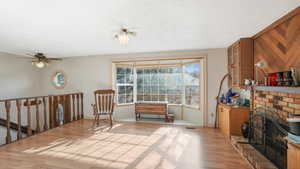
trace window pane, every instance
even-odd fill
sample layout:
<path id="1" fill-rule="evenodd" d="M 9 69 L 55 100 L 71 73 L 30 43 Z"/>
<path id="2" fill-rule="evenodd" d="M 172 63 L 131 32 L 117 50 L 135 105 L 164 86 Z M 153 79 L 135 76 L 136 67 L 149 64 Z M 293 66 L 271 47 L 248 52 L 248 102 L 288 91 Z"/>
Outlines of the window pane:
<path id="1" fill-rule="evenodd" d="M 137 86 L 137 93 L 139 94 L 143 94 L 144 93 L 143 86 Z"/>
<path id="2" fill-rule="evenodd" d="M 181 104 L 181 98 L 182 100 L 181 95 L 175 95 L 174 98 L 175 96 L 174 101 L 174 103 L 177 104 Z"/>
<path id="3" fill-rule="evenodd" d="M 117 74 L 125 74 L 126 72 L 126 68 L 120 67 L 118 67 L 117 70 Z"/>
<path id="4" fill-rule="evenodd" d="M 125 74 L 117 74 L 117 82 L 118 84 L 122 84 L 125 83 Z"/>
<path id="5" fill-rule="evenodd" d="M 151 96 L 149 95 L 144 95 L 144 101 L 151 101 Z"/>
<path id="6" fill-rule="evenodd" d="M 151 79 L 150 80 L 150 75 L 149 74 L 145 74 L 144 77 L 144 85 L 150 85 Z"/>
<path id="7" fill-rule="evenodd" d="M 126 68 L 126 74 L 132 74 L 133 72 L 132 68 Z"/>
<path id="8" fill-rule="evenodd" d="M 168 67 L 154 68 L 156 67 L 148 68 L 136 68 L 136 74 L 137 78 L 136 81 L 137 97 L 137 101 L 167 101 L 171 104 L 182 104 L 182 100 L 183 86 L 184 79 L 182 79 L 182 72 L 183 70 L 181 66 L 174 66 L 172 67 Z M 120 97 L 121 101 L 128 103 L 133 102 L 133 85 L 127 86 L 134 83 L 133 74 L 133 68 L 121 68 L 117 70 L 118 75 L 117 77 L 117 81 L 119 84 L 118 93 L 121 95 L 125 95 L 124 99 Z M 124 86 L 120 85 L 121 82 Z"/>
<path id="9" fill-rule="evenodd" d="M 139 75 L 137 77 L 137 85 L 139 86 L 140 84 L 140 87 L 143 83 L 143 76 Z"/>
<path id="10" fill-rule="evenodd" d="M 200 71 L 200 64 L 189 64 L 184 66 L 184 77 L 185 85 L 194 85 L 198 86 L 199 85 Z"/>
<path id="11" fill-rule="evenodd" d="M 133 86 L 127 86 L 125 88 L 127 96 L 128 95 L 133 95 Z"/>
<path id="12" fill-rule="evenodd" d="M 144 86 L 144 94 L 146 95 L 150 95 L 151 93 L 151 87 L 149 86 Z"/>
<path id="13" fill-rule="evenodd" d="M 168 95 L 167 98 L 168 103 L 171 104 L 175 104 L 175 96 L 173 95 Z"/>
<path id="14" fill-rule="evenodd" d="M 159 101 L 159 96 L 157 95 L 152 95 L 152 97 L 151 101 Z"/>
<path id="15" fill-rule="evenodd" d="M 158 86 L 152 86 L 151 89 L 151 94 L 158 94 L 159 93 Z"/>
<path id="16" fill-rule="evenodd" d="M 200 101 L 200 96 L 192 96 L 191 103 L 191 105 L 199 107 Z"/>
<path id="17" fill-rule="evenodd" d="M 165 95 L 159 95 L 159 101 L 166 101 Z"/>
<path id="18" fill-rule="evenodd" d="M 144 73 L 146 74 L 150 74 L 151 73 L 151 69 L 144 69 Z"/>
<path id="19" fill-rule="evenodd" d="M 154 85 L 158 85 L 158 78 L 157 74 L 152 74 L 151 77 L 151 84 Z"/>
<path id="20" fill-rule="evenodd" d="M 119 86 L 118 89 L 118 94 L 120 95 L 121 94 L 125 94 L 126 93 L 125 88 L 125 86 Z"/>
<path id="21" fill-rule="evenodd" d="M 133 103 L 133 95 L 126 95 L 126 103 Z"/>
<path id="22" fill-rule="evenodd" d="M 125 104 L 126 102 L 125 95 L 121 94 L 121 96 L 119 93 L 118 98 L 119 105 L 120 104 Z"/>
<path id="23" fill-rule="evenodd" d="M 162 94 L 167 94 L 167 91 L 165 86 L 159 86 L 159 93 Z"/>
<path id="24" fill-rule="evenodd" d="M 188 105 L 196 107 L 199 107 L 200 101 L 200 88 L 199 84 L 200 80 L 200 64 L 189 64 L 184 66 L 184 74 L 185 92 L 185 104 Z"/>
<path id="25" fill-rule="evenodd" d="M 117 84 L 118 103 L 121 104 L 129 103 L 133 103 L 133 85 L 134 81 L 133 77 L 133 68 L 131 67 L 117 67 L 116 73 L 117 71 L 116 80 Z"/>
<path id="26" fill-rule="evenodd" d="M 129 74 L 127 74 L 126 77 L 126 83 L 129 84 L 133 84 L 133 75 Z"/>
<path id="27" fill-rule="evenodd" d="M 137 95 L 137 101 L 143 101 L 143 95 Z"/>
<path id="28" fill-rule="evenodd" d="M 164 73 L 162 74 L 167 73 L 168 68 L 166 67 L 161 68 L 159 69 L 159 73 Z"/>
<path id="29" fill-rule="evenodd" d="M 138 69 L 136 70 L 137 74 L 142 74 L 143 73 L 143 69 Z"/>

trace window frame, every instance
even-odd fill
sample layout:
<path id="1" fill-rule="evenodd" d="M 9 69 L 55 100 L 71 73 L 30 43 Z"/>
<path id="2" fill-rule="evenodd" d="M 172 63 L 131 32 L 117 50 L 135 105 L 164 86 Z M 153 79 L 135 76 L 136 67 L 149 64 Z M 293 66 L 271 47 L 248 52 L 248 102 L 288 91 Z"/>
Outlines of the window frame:
<path id="1" fill-rule="evenodd" d="M 200 110 L 201 106 L 201 98 L 202 100 L 201 96 L 202 92 L 201 94 L 201 85 L 203 82 L 201 81 L 205 80 L 201 77 L 203 73 L 204 69 L 203 64 L 202 65 L 201 60 L 197 61 L 189 62 L 183 64 L 182 66 L 182 70 L 183 80 L 185 80 L 185 74 L 184 69 L 185 65 L 198 64 L 199 64 L 199 78 L 198 76 L 199 82 L 197 86 L 199 87 L 199 104 L 198 102 L 197 106 L 193 106 L 193 105 L 186 104 L 186 87 L 191 85 L 187 85 L 184 81 L 183 88 L 184 89 L 182 89 L 184 93 L 183 96 L 184 97 L 183 100 L 183 104 L 184 106 L 189 108 L 198 109 Z"/>
<path id="2" fill-rule="evenodd" d="M 113 81 L 114 85 L 114 89 L 116 92 L 116 100 L 117 106 L 120 106 L 131 105 L 135 103 L 135 92 L 134 94 L 135 88 L 134 90 L 135 86 L 135 76 L 134 78 L 135 74 L 135 69 L 133 65 L 115 65 L 114 67 L 113 65 L 114 73 Z M 127 68 L 131 68 L 133 72 L 133 82 L 132 84 L 128 83 L 120 84 L 117 82 L 117 78 L 118 76 L 117 69 L 120 67 Z M 133 102 L 127 103 L 127 101 L 124 103 L 119 103 L 119 86 L 132 86 L 133 90 L 132 95 L 133 93 Z"/>
<path id="3" fill-rule="evenodd" d="M 137 66 L 135 67 L 135 71 L 137 72 L 137 69 L 143 69 L 143 71 L 146 69 L 157 69 L 158 74 L 159 74 L 159 70 L 163 67 L 169 68 L 180 67 L 182 72 L 182 67 L 177 65 L 162 66 L 158 64 L 154 66 Z M 173 96 L 180 95 L 178 94 L 168 94 L 167 92 L 164 94 L 160 93 L 160 83 L 159 76 L 158 77 L 158 84 L 156 85 L 150 85 L 151 87 L 156 86 L 158 87 L 158 91 L 157 94 L 158 98 L 157 102 L 162 102 L 166 101 L 166 98 L 171 95 L 175 95 Z M 182 97 L 180 100 L 181 103 L 178 104 L 174 103 L 168 103 L 168 105 L 182 105 Z M 161 101 L 159 97 L 161 97 L 159 96 L 163 95 L 165 96 L 165 100 L 163 101 Z M 182 91 L 182 85 L 180 85 L 180 91 Z M 138 92 L 136 89 L 136 96 L 138 96 Z M 137 83 L 134 85 L 137 87 L 138 87 Z M 153 94 L 150 94 L 151 96 L 156 94 L 151 93 Z M 136 83 L 137 81 L 138 79 L 136 78 Z M 135 100 L 138 102 L 138 99 Z M 137 77 L 137 73 L 136 72 L 136 75 Z M 182 95 L 183 93 L 179 94 Z M 179 73 L 182 74 L 182 73 L 183 72 Z M 145 102 L 147 102 L 146 100 Z M 144 94 L 143 95 L 144 97 Z"/>
<path id="4" fill-rule="evenodd" d="M 205 67 L 203 66 L 202 59 L 197 59 L 197 60 L 189 62 L 173 64 L 158 64 L 146 65 L 142 66 L 140 65 L 136 65 L 136 63 L 132 64 L 118 64 L 114 63 L 113 66 L 112 71 L 116 73 L 114 73 L 113 82 L 113 87 L 116 91 L 117 95 L 117 106 L 123 106 L 132 105 L 136 103 L 137 101 L 137 68 L 145 68 L 154 67 L 158 68 L 163 67 L 175 67 L 176 65 L 181 67 L 182 71 L 181 72 L 183 80 L 184 80 L 184 66 L 190 64 L 199 64 L 200 66 L 199 79 L 199 101 L 200 101 L 197 106 L 190 105 L 186 104 L 185 93 L 185 87 L 188 86 L 183 83 L 182 87 L 181 85 L 182 90 L 181 97 L 181 104 L 178 104 L 170 103 L 167 105 L 174 106 L 183 106 L 189 108 L 201 110 L 201 103 L 202 95 L 206 93 L 201 94 L 202 89 L 201 84 L 204 83 L 208 83 L 206 82 L 201 82 L 206 79 L 200 76 L 204 75 Z M 118 67 L 128 67 L 132 68 L 133 72 L 133 84 L 128 85 L 133 87 L 133 102 L 131 103 L 122 103 L 120 104 L 118 100 L 118 85 L 116 81 L 117 75 L 117 71 L 116 71 Z"/>

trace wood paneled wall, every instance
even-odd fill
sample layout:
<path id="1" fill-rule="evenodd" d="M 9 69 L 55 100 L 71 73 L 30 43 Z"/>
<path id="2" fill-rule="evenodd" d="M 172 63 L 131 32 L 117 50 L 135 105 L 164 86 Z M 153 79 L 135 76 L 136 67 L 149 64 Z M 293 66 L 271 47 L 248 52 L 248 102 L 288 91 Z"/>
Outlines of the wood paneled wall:
<path id="1" fill-rule="evenodd" d="M 254 63 L 258 63 L 259 61 L 264 60 L 266 64 L 263 68 L 264 72 L 269 73 L 290 70 L 291 67 L 300 67 L 300 6 L 265 29 L 253 37 L 254 39 Z M 255 67 L 254 70 L 255 79 L 258 80 L 263 81 L 264 74 L 263 71 Z"/>

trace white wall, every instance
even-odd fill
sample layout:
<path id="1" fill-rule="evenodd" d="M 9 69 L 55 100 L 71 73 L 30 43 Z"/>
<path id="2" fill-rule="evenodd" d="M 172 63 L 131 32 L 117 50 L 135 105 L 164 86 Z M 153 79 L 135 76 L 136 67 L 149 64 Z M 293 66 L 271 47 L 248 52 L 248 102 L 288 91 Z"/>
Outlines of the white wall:
<path id="1" fill-rule="evenodd" d="M 15 55 L 4 53 L 0 53 L 0 100 L 10 98 L 23 97 L 40 96 L 42 93 L 40 82 L 40 77 L 41 73 L 40 70 L 32 66 L 30 62 L 30 59 Z M 0 126 L 0 144 L 5 143 L 6 132 L 6 128 Z M 16 107 L 14 106 L 15 102 L 12 102 L 11 115 L 11 121 L 16 122 L 17 120 Z M 0 118 L 6 119 L 6 113 L 4 107 L 4 103 L 0 103 Z M 27 125 L 27 114 L 22 112 L 21 117 L 22 121 L 22 125 Z M 16 132 L 11 129 L 12 140 L 16 140 Z M 32 113 L 32 126 L 35 127 L 35 121 L 33 120 L 35 117 L 35 113 Z M 26 112 L 24 105 L 21 111 Z M 35 108 L 32 108 L 32 112 L 35 112 Z"/>
<path id="2" fill-rule="evenodd" d="M 94 102 L 93 95 L 93 91 L 99 89 L 106 89 L 112 87 L 112 66 L 111 61 L 116 58 L 159 57 L 197 56 L 207 56 L 208 70 L 208 124 L 211 125 L 214 123 L 215 102 L 219 83 L 223 75 L 227 72 L 226 51 L 225 49 L 210 49 L 206 50 L 180 51 L 152 53 L 142 53 L 117 55 L 97 56 L 89 56 L 69 58 L 65 59 L 61 62 L 54 63 L 45 69 L 41 70 L 34 67 L 30 64 L 30 60 L 14 55 L 0 53 L 0 77 L 1 81 L 0 86 L 0 99 L 16 97 L 31 96 L 66 93 L 77 92 L 84 92 L 85 96 L 84 105 L 85 117 L 92 117 L 92 111 L 90 105 Z M 54 88 L 51 82 L 51 77 L 55 70 L 64 70 L 68 77 L 68 83 L 65 89 L 61 90 Z M 203 124 L 202 112 L 195 110 L 185 108 L 183 111 L 183 119 L 196 123 L 200 125 Z M 124 106 L 116 108 L 115 119 L 134 118 L 134 106 Z M 181 108 L 174 106 L 169 108 L 171 112 L 175 113 L 176 117 L 181 119 Z M 25 124 L 27 118 L 23 118 Z"/>
<path id="3" fill-rule="evenodd" d="M 42 90 L 44 94 L 54 94 L 83 91 L 85 95 L 84 105 L 85 117 L 92 117 L 91 103 L 93 103 L 93 90 L 112 88 L 112 59 L 120 58 L 155 57 L 167 57 L 190 56 L 207 56 L 208 60 L 208 108 L 209 118 L 208 123 L 213 125 L 213 115 L 215 111 L 215 96 L 216 98 L 219 83 L 223 75 L 227 72 L 226 53 L 226 49 L 209 49 L 207 50 L 180 51 L 151 53 L 144 53 L 112 55 L 91 56 L 77 57 L 64 59 L 64 61 L 53 64 L 42 71 L 41 84 L 43 86 Z M 65 89 L 60 90 L 53 87 L 51 83 L 51 75 L 57 70 L 63 70 L 68 77 L 68 83 Z M 134 117 L 134 110 L 133 106 L 121 106 L 123 107 L 118 107 L 115 113 L 115 118 L 119 119 L 123 118 Z M 184 120 L 190 120 L 190 121 L 198 124 L 202 124 L 202 112 L 190 111 L 189 115 L 184 114 Z M 170 109 L 173 111 L 179 116 L 180 109 L 175 107 Z"/>
<path id="4" fill-rule="evenodd" d="M 41 90 L 39 82 L 40 82 L 40 70 L 32 66 L 30 62 L 30 59 L 22 57 L 15 55 L 3 53 L 0 53 L 0 99 L 11 98 L 23 96 L 35 96 L 39 95 Z"/>

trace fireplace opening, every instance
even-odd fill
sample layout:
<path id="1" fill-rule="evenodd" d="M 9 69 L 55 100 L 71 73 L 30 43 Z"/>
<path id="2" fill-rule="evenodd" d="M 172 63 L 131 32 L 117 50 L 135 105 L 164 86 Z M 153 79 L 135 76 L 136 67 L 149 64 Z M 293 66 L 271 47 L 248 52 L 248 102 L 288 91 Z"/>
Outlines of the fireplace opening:
<path id="1" fill-rule="evenodd" d="M 249 130 L 249 143 L 257 150 L 273 163 L 276 166 L 280 169 L 287 169 L 287 141 L 285 138 L 288 134 L 288 125 L 286 121 L 280 118 L 280 116 L 274 111 L 261 107 L 260 107 L 251 113 Z"/>

